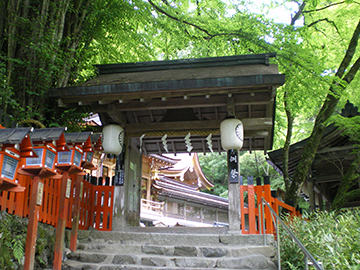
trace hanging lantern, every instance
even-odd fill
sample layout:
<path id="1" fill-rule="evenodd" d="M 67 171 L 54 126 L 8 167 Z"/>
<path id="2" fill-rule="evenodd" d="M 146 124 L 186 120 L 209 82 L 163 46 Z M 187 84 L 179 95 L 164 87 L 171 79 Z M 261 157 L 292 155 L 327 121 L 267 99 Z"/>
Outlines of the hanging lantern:
<path id="1" fill-rule="evenodd" d="M 38 129 L 31 133 L 30 136 L 36 156 L 25 158 L 22 162 L 20 173 L 23 174 L 35 176 L 39 176 L 44 178 L 51 177 L 58 177 L 57 172 L 55 168 L 55 160 L 58 154 L 69 150 L 66 144 L 64 134 L 65 128 L 47 128 L 43 129 Z"/>
<path id="2" fill-rule="evenodd" d="M 91 163 L 94 150 L 93 150 L 90 136 L 92 132 L 79 132 L 77 133 L 66 133 L 65 135 L 66 143 L 68 144 L 70 151 L 58 153 L 57 158 L 55 165 L 58 169 L 62 171 L 66 171 L 72 173 L 79 173 L 83 171 L 83 165 L 85 161 L 89 160 Z M 91 152 L 87 157 L 86 153 Z M 84 154 L 85 156 L 85 160 L 83 160 Z"/>
<path id="3" fill-rule="evenodd" d="M 102 132 L 103 132 L 102 142 L 103 152 L 107 154 L 112 154 L 119 155 L 122 151 L 122 147 L 124 140 L 124 130 L 121 126 L 113 124 L 111 124 L 104 127 Z"/>
<path id="4" fill-rule="evenodd" d="M 91 142 L 91 147 L 85 147 L 84 150 L 84 154 L 82 160 L 82 167 L 89 170 L 95 170 L 96 168 L 94 164 L 93 165 L 93 160 L 95 153 L 95 151 L 100 151 L 102 150 L 101 141 L 101 135 L 99 134 L 93 134 L 90 136 Z"/>
<path id="5" fill-rule="evenodd" d="M 0 129 L 0 190 L 3 190 L 15 192 L 22 192 L 25 188 L 18 185 L 17 178 L 17 172 L 20 165 L 20 161 L 21 157 L 29 157 L 37 155 L 33 150 L 32 145 L 29 134 L 33 129 L 31 128 L 19 128 L 13 129 Z"/>
<path id="6" fill-rule="evenodd" d="M 87 163 L 92 163 L 94 152 L 85 152 L 83 156 L 82 163 L 82 164 Z"/>
<path id="7" fill-rule="evenodd" d="M 242 148 L 243 144 L 243 126 L 242 122 L 238 119 L 234 118 L 229 118 L 221 122 L 220 126 L 221 140 L 222 148 L 225 150 L 235 149 L 239 150 Z"/>
<path id="8" fill-rule="evenodd" d="M 56 166 L 60 168 L 63 167 L 67 167 L 74 166 L 78 168 L 82 167 L 81 166 L 81 161 L 83 153 L 83 151 L 79 146 L 73 145 L 69 145 L 70 151 L 69 151 L 58 153 L 57 162 L 56 161 Z"/>

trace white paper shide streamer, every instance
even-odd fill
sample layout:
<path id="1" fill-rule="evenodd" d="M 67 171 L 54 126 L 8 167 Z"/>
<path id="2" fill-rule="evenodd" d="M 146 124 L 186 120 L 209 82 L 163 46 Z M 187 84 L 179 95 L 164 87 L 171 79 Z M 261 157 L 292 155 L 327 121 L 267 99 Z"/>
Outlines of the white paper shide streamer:
<path id="1" fill-rule="evenodd" d="M 140 136 L 140 150 L 139 148 L 140 153 L 142 153 L 143 139 L 145 136 L 145 134 L 144 134 Z"/>
<path id="2" fill-rule="evenodd" d="M 169 150 L 168 152 L 167 139 L 166 141 L 167 137 L 167 134 L 165 134 L 161 139 L 163 146 L 164 149 L 168 154 Z"/>
<path id="3" fill-rule="evenodd" d="M 214 154 L 213 150 L 212 146 L 213 148 L 212 141 L 212 133 L 210 133 L 206 138 L 208 147 L 212 154 L 213 152 Z"/>
<path id="4" fill-rule="evenodd" d="M 184 140 L 185 138 L 186 147 L 188 152 L 191 152 L 193 148 L 192 144 L 191 143 L 190 136 L 191 136 L 190 132 L 185 136 Z"/>

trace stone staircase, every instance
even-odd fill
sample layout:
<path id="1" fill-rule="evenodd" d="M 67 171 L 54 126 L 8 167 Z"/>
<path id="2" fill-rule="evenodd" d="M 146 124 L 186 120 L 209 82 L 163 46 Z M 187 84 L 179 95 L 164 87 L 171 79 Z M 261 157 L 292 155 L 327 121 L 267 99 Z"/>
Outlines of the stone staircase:
<path id="1" fill-rule="evenodd" d="M 194 270 L 217 269 L 255 269 L 276 270 L 277 268 L 273 262 L 275 254 L 273 237 L 268 235 L 267 240 L 268 246 L 263 246 L 263 235 L 243 235 L 237 232 L 228 232 L 222 228 L 177 228 L 153 228 L 139 228 L 131 231 L 119 232 L 102 232 L 93 230 L 89 231 L 79 231 L 77 252 L 67 254 L 67 258 L 63 263 L 62 270 L 105 270 L 136 269 L 150 270 L 155 269 Z"/>

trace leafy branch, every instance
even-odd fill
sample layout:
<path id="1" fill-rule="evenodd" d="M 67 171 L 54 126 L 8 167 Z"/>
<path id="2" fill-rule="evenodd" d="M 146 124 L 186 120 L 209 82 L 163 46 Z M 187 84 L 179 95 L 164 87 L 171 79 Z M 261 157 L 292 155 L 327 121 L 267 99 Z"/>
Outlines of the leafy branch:
<path id="1" fill-rule="evenodd" d="M 346 1 L 340 1 L 342 2 L 333 3 L 323 7 L 316 9 L 311 10 L 303 11 L 304 14 L 309 13 L 316 12 L 320 11 L 325 10 L 332 7 L 346 3 Z M 353 1 L 353 3 L 357 3 L 358 4 L 356 1 Z"/>
<path id="2" fill-rule="evenodd" d="M 324 21 L 332 25 L 336 30 L 339 36 L 341 36 L 340 32 L 334 21 L 330 20 L 327 18 L 322 18 L 324 19 L 320 19 L 309 24 L 308 26 L 309 28 L 319 23 Z"/>
<path id="3" fill-rule="evenodd" d="M 298 11 L 296 13 L 292 18 L 291 21 L 291 25 L 295 25 L 295 23 L 300 17 L 304 12 L 305 11 L 303 11 L 306 5 L 306 1 L 304 1 L 300 6 Z"/>
<path id="4" fill-rule="evenodd" d="M 180 19 L 174 16 L 162 9 L 158 6 L 151 0 L 149 0 L 149 3 L 159 12 L 165 15 L 171 19 L 175 21 L 177 21 L 193 27 L 206 34 L 210 39 L 216 36 L 221 35 L 227 35 L 223 33 L 215 35 L 211 34 L 208 30 L 193 23 L 189 22 L 185 20 Z"/>
<path id="5" fill-rule="evenodd" d="M 286 197 L 286 202 L 288 203 L 293 200 L 297 201 L 301 186 L 306 179 L 313 161 L 328 119 L 331 117 L 340 98 L 342 91 L 338 89 L 344 90 L 348 84 L 352 81 L 360 67 L 360 58 L 358 58 L 347 73 L 345 74 L 354 56 L 358 43 L 360 32 L 360 20 L 354 31 L 347 50 L 338 70 L 334 76 L 340 80 L 334 79 L 334 83 L 330 88 L 325 100 L 315 120 L 314 128 L 304 149 L 303 154 L 295 171 L 291 185 Z M 345 84 L 340 82 L 346 82 Z"/>

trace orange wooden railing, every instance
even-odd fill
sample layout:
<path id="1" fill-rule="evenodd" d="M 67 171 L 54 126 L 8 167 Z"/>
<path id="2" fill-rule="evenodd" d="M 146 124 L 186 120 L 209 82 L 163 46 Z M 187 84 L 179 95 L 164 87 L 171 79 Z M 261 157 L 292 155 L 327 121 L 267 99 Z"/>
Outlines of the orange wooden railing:
<path id="1" fill-rule="evenodd" d="M 243 234 L 260 234 L 264 228 L 259 228 L 259 205 L 262 197 L 269 203 L 274 211 L 278 214 L 284 209 L 291 215 L 296 216 L 300 216 L 299 211 L 296 211 L 295 207 L 289 205 L 272 196 L 271 194 L 270 181 L 268 177 L 264 177 L 264 184 L 261 183 L 261 179 L 259 178 L 256 179 L 256 185 L 254 185 L 254 180 L 252 176 L 247 177 L 247 185 L 244 185 L 242 176 L 240 179 L 240 196 L 241 218 L 241 230 Z M 275 234 L 275 225 L 273 222 L 271 215 L 270 210 L 266 208 L 264 216 L 265 220 L 265 234 Z"/>
<path id="2" fill-rule="evenodd" d="M 105 179 L 85 176 L 82 182 L 83 187 L 80 198 L 79 229 L 87 230 L 90 226 L 98 230 L 110 231 L 112 227 L 112 216 L 114 188 L 110 183 L 110 179 Z M 256 186 L 252 177 L 249 177 L 247 185 L 244 185 L 241 178 L 240 191 L 241 221 L 241 230 L 243 234 L 260 234 L 259 221 L 259 209 L 258 205 L 262 197 L 269 203 L 274 210 L 278 215 L 284 208 L 288 211 L 290 215 L 300 215 L 298 211 L 293 207 L 271 196 L 271 191 L 269 179 L 265 177 L 262 185 L 258 178 Z M 29 213 L 29 198 L 31 189 L 32 177 L 22 175 L 18 178 L 20 185 L 26 187 L 25 193 L 16 193 L 4 191 L 0 191 L 0 210 L 23 217 L 28 217 Z M 39 213 L 39 221 L 56 227 L 58 220 L 60 188 L 60 180 L 52 179 L 44 179 L 43 201 Z M 67 229 L 72 227 L 73 212 L 75 200 L 75 189 L 74 184 L 76 179 L 76 175 L 71 176 L 72 181 L 66 225 Z M 275 230 L 270 211 L 265 208 L 265 233 L 269 234 L 273 234 Z"/>
<path id="3" fill-rule="evenodd" d="M 83 186 L 80 198 L 80 208 L 79 229 L 87 230 L 91 226 L 97 230 L 110 231 L 112 224 L 112 217 L 114 186 L 111 186 L 109 179 L 105 180 L 101 178 L 98 179 L 93 177 L 84 176 L 82 183 Z M 19 175 L 18 180 L 21 186 L 26 187 L 25 191 L 21 193 L 17 193 L 5 191 L 0 191 L 0 210 L 23 217 L 29 217 L 29 202 L 32 183 L 32 176 Z M 60 196 L 60 179 L 43 179 L 44 186 L 42 202 L 39 213 L 39 221 L 56 227 L 58 220 Z M 72 228 L 73 212 L 75 201 L 75 186 L 76 175 L 71 175 L 71 188 L 66 223 L 66 228 Z"/>

